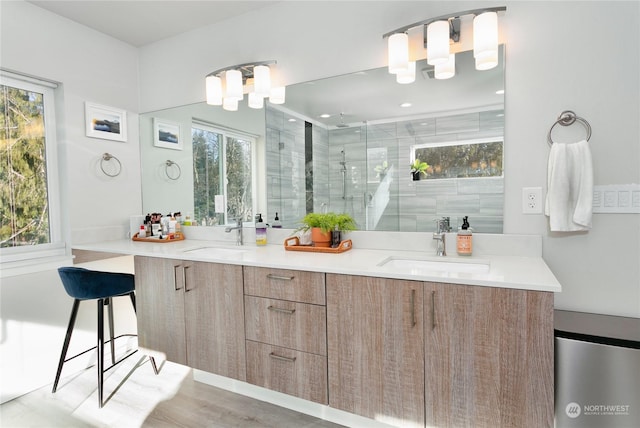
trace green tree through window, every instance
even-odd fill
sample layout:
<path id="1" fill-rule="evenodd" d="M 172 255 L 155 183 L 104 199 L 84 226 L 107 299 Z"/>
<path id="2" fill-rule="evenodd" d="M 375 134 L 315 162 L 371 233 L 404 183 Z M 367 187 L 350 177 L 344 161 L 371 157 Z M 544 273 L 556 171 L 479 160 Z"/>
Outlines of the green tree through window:
<path id="1" fill-rule="evenodd" d="M 49 213 L 45 140 L 45 123 L 43 95 L 39 93 L 0 84 L 0 125 L 2 134 L 0 138 L 0 247 L 12 247 L 50 243 Z"/>
<path id="2" fill-rule="evenodd" d="M 230 134 L 226 131 L 203 125 L 193 125 L 192 130 L 194 201 L 194 217 L 199 225 L 204 221 L 207 225 L 232 223 L 236 218 L 247 222 L 252 219 L 254 208 L 253 193 L 253 145 L 255 141 L 251 138 Z M 215 195 L 225 195 L 226 208 L 217 207 L 219 212 L 223 209 L 224 213 L 216 212 Z"/>

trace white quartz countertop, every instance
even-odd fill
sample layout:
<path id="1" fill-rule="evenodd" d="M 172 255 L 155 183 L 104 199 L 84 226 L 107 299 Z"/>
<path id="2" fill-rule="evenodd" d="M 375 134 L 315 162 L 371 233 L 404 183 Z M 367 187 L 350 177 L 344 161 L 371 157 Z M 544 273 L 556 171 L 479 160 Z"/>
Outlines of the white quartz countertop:
<path id="1" fill-rule="evenodd" d="M 406 251 L 395 249 L 360 249 L 354 243 L 354 249 L 341 253 L 317 253 L 285 250 L 284 245 L 271 244 L 259 247 L 254 245 L 235 246 L 227 241 L 199 240 L 188 239 L 183 241 L 164 243 L 136 242 L 128 240 L 121 240 L 73 245 L 73 249 L 109 252 L 123 254 L 262 267 L 390 278 L 412 280 L 554 292 L 561 292 L 561 285 L 541 257 L 492 255 L 483 255 L 464 257 L 453 255 L 438 257 L 428 251 Z M 472 272 L 465 272 L 458 268 L 471 267 Z M 380 265 L 390 259 L 399 262 Z"/>

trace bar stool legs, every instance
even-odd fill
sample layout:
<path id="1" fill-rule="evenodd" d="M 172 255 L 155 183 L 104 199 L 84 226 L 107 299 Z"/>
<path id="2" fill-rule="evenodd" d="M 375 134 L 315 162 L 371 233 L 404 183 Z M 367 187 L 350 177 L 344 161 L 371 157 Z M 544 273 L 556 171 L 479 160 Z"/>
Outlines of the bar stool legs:
<path id="1" fill-rule="evenodd" d="M 72 310 L 65 337 L 56 374 L 55 380 L 53 386 L 52 393 L 56 392 L 62 369 L 63 364 L 67 361 L 65 360 L 71 338 L 72 333 L 76 318 L 80 301 L 79 299 L 74 299 Z"/>
<path id="2" fill-rule="evenodd" d="M 97 298 L 97 345 L 67 359 L 67 354 L 77 316 L 79 306 L 81 299 L 74 299 L 71 313 L 53 386 L 52 393 L 56 392 L 64 363 L 95 349 L 97 350 L 98 394 L 99 408 L 103 407 L 104 363 L 104 306 L 107 305 L 108 320 L 110 335 L 110 345 L 112 365 L 107 370 L 136 352 L 137 350 L 129 354 L 116 363 L 115 356 L 113 309 L 113 301 L 111 297 Z M 159 372 L 154 357 L 149 357 L 153 369 L 156 376 Z M 133 292 L 129 293 L 134 311 L 136 311 L 135 296 Z"/>

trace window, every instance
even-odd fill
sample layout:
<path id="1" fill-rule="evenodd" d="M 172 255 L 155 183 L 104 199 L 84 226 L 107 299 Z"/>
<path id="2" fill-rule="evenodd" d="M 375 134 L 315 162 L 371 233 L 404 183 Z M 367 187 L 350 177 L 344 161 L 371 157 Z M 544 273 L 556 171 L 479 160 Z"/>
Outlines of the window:
<path id="1" fill-rule="evenodd" d="M 487 139 L 471 140 L 429 144 L 422 144 L 413 146 L 411 152 L 412 157 L 411 162 L 417 159 L 428 164 L 426 179 L 456 178 L 499 177 L 503 176 L 503 137 L 496 137 Z"/>
<path id="2" fill-rule="evenodd" d="M 234 223 L 237 218 L 246 221 L 251 220 L 255 211 L 254 202 L 255 189 L 254 170 L 255 149 L 256 139 L 251 136 L 202 123 L 194 123 L 192 127 L 194 200 L 194 217 L 198 224 L 216 225 Z"/>
<path id="3" fill-rule="evenodd" d="M 0 252 L 3 257 L 3 262 L 30 259 L 37 257 L 64 254 L 61 232 L 58 200 L 56 143 L 55 138 L 54 85 L 18 75 L 3 72 L 0 76 L 0 186 Z"/>

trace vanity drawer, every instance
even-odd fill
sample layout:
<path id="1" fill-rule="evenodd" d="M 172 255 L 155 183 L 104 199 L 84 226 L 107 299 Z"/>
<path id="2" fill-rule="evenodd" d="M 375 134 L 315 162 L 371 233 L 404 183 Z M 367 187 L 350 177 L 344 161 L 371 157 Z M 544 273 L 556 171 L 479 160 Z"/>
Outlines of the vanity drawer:
<path id="1" fill-rule="evenodd" d="M 326 300 L 325 295 L 325 274 L 318 272 L 311 272 L 281 269 L 262 268 L 256 267 L 244 266 L 244 293 L 249 295 L 309 303 L 321 305 L 325 305 Z"/>
<path id="2" fill-rule="evenodd" d="M 322 356 L 246 340 L 247 368 L 247 382 L 273 390 L 323 404 L 328 404 L 327 369 L 327 358 Z"/>
<path id="3" fill-rule="evenodd" d="M 326 307 L 316 305 L 249 296 L 245 296 L 245 317 L 246 339 L 326 356 Z"/>

